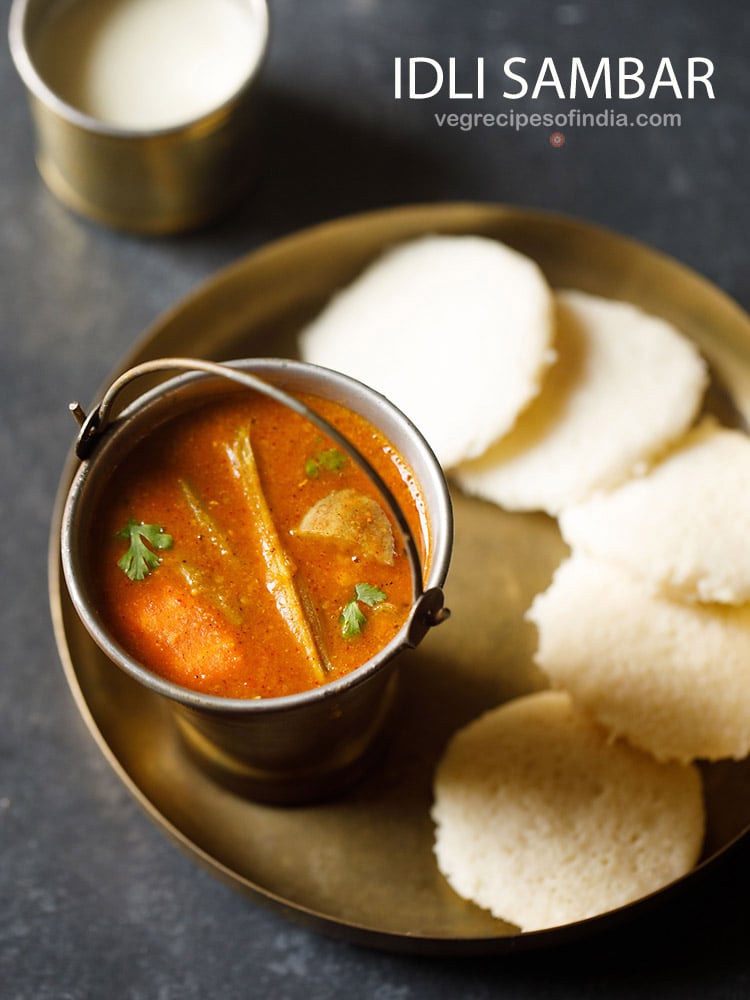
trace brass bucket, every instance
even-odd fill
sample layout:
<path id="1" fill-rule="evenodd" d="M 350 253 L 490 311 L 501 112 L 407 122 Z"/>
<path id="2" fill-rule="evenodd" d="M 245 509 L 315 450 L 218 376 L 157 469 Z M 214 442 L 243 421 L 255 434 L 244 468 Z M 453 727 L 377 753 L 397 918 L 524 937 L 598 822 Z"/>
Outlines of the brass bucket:
<path id="1" fill-rule="evenodd" d="M 82 425 L 75 450 L 82 461 L 69 490 L 61 525 L 61 555 L 66 582 L 74 605 L 84 626 L 109 659 L 147 688 L 165 698 L 189 747 L 216 777 L 250 797 L 273 802 L 298 803 L 333 795 L 363 775 L 381 745 L 394 703 L 399 653 L 418 644 L 430 629 L 448 616 L 441 593 L 451 557 L 453 537 L 452 505 L 443 472 L 428 444 L 410 421 L 382 395 L 347 376 L 302 362 L 273 359 L 243 360 L 227 364 L 172 358 L 143 363 L 118 378 L 87 417 L 77 403 L 70 406 Z M 412 574 L 412 608 L 400 632 L 376 655 L 349 674 L 314 689 L 290 696 L 253 700 L 224 698 L 189 690 L 156 675 L 138 661 L 113 638 L 97 610 L 96 588 L 92 581 L 85 549 L 93 512 L 111 474 L 135 444 L 157 426 L 226 387 L 226 379 L 273 397 L 313 422 L 364 469 L 381 494 L 400 531 Z M 337 430 L 293 394 L 305 393 L 339 402 L 377 427 L 399 452 L 416 475 L 424 499 L 430 544 L 427 565 L 421 566 L 418 546 L 405 516 L 388 487 L 363 455 Z M 136 378 L 176 367 L 189 370 L 138 396 L 114 421 L 109 421 L 115 398 Z"/>

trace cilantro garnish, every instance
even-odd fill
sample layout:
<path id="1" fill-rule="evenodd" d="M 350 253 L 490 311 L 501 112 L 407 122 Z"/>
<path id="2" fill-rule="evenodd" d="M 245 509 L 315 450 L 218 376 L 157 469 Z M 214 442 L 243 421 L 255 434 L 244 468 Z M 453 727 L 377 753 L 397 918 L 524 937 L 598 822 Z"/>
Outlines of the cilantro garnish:
<path id="1" fill-rule="evenodd" d="M 356 599 L 370 607 L 374 607 L 378 604 L 386 600 L 386 594 L 376 586 L 366 583 L 360 583 L 355 586 L 355 593 Z"/>
<path id="2" fill-rule="evenodd" d="M 116 533 L 116 537 L 126 539 L 129 543 L 129 547 L 123 556 L 119 559 L 117 564 L 131 580 L 142 581 L 150 572 L 158 567 L 160 560 L 156 554 L 145 542 L 157 550 L 170 549 L 173 543 L 172 535 L 167 534 L 161 526 L 153 524 L 145 524 L 131 517 L 124 528 Z"/>
<path id="3" fill-rule="evenodd" d="M 344 638 L 351 638 L 361 633 L 362 627 L 366 622 L 366 618 L 356 601 L 353 600 L 346 604 L 340 617 L 341 627 L 342 634 Z"/>
<path id="4" fill-rule="evenodd" d="M 319 452 L 306 460 L 304 465 L 305 473 L 308 478 L 315 478 L 319 475 L 321 471 L 340 471 L 346 463 L 346 456 L 339 450 L 335 448 L 331 448 Z"/>
<path id="5" fill-rule="evenodd" d="M 360 603 L 372 608 L 386 600 L 387 595 L 376 586 L 366 583 L 358 583 L 354 589 L 354 598 L 346 604 L 340 617 L 342 635 L 346 638 L 351 638 L 360 634 L 367 621 L 366 617 L 359 606 Z"/>

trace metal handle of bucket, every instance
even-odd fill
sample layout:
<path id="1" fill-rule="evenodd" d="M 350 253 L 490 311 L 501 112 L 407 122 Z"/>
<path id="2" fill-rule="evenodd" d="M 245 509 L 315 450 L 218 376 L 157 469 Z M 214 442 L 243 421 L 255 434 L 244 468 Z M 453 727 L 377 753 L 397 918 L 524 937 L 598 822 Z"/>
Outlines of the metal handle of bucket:
<path id="1" fill-rule="evenodd" d="M 79 424 L 80 429 L 75 448 L 76 456 L 82 460 L 89 458 L 99 438 L 111 420 L 110 413 L 118 394 L 133 381 L 145 375 L 172 370 L 203 372 L 228 379 L 272 398 L 302 416 L 328 436 L 359 465 L 380 493 L 395 520 L 403 540 L 412 578 L 412 606 L 405 640 L 409 646 L 416 646 L 430 628 L 446 620 L 451 613 L 444 605 L 444 596 L 440 586 L 424 590 L 422 567 L 414 535 L 398 502 L 390 489 L 368 460 L 340 431 L 301 400 L 259 377 L 232 366 L 200 359 L 169 357 L 141 363 L 129 369 L 116 378 L 105 391 L 100 401 L 87 416 L 79 402 L 70 403 L 69 409 Z"/>

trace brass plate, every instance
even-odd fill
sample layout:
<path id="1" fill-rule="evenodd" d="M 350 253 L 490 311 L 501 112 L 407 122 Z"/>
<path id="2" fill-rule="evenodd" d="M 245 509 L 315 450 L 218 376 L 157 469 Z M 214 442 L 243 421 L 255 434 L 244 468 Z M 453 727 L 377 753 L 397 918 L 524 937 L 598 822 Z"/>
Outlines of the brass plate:
<path id="1" fill-rule="evenodd" d="M 396 730 L 383 758 L 364 782 L 343 798 L 305 808 L 276 808 L 245 801 L 211 781 L 187 756 L 162 703 L 104 659 L 80 625 L 61 580 L 58 545 L 60 504 L 73 472 L 72 459 L 63 475 L 50 546 L 50 592 L 58 646 L 68 680 L 83 717 L 113 767 L 152 818 L 194 858 L 238 890 L 326 933 L 395 951 L 447 954 L 513 951 L 567 940 L 628 916 L 676 891 L 678 884 L 607 915 L 560 928 L 524 934 L 457 897 L 439 875 L 432 856 L 431 772 L 450 733 L 488 707 L 543 685 L 531 661 L 536 635 L 522 617 L 534 594 L 545 588 L 565 549 L 553 520 L 541 515 L 508 514 L 482 502 L 455 495 L 456 549 L 445 592 L 454 617 L 401 662 L 401 700 Z M 709 404 L 727 419 L 743 423 L 750 409 L 750 318 L 710 283 L 665 256 L 613 233 L 568 218 L 513 208 L 470 204 L 449 204 L 388 210 L 330 223 L 276 242 L 228 267 L 156 323 L 118 370 L 151 357 L 181 354 L 217 359 L 259 355 L 294 356 L 296 330 L 315 314 L 336 288 L 347 283 L 388 244 L 429 232 L 482 234 L 501 239 L 537 260 L 554 286 L 570 286 L 632 302 L 674 323 L 701 346 L 717 373 Z M 709 824 L 700 868 L 679 883 L 681 888 L 750 829 L 750 762 L 724 762 L 704 767 Z"/>

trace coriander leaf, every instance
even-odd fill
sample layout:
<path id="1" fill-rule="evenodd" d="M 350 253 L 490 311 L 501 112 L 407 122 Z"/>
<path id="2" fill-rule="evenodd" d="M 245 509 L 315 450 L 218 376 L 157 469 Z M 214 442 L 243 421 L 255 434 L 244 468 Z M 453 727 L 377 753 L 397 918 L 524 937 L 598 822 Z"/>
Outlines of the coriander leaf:
<path id="1" fill-rule="evenodd" d="M 342 635 L 346 638 L 351 638 L 361 633 L 362 626 L 366 623 L 366 619 L 355 600 L 348 603 L 344 608 L 340 618 Z"/>
<path id="2" fill-rule="evenodd" d="M 378 604 L 386 600 L 386 594 L 376 586 L 366 583 L 360 583 L 355 586 L 355 595 L 356 599 L 370 607 L 374 607 Z"/>
<path id="3" fill-rule="evenodd" d="M 317 454 L 317 459 L 319 466 L 328 471 L 338 471 L 346 464 L 346 456 L 336 448 L 332 448 L 321 452 Z"/>
<path id="4" fill-rule="evenodd" d="M 129 547 L 123 556 L 119 559 L 117 564 L 131 580 L 142 581 L 150 572 L 158 567 L 160 561 L 158 556 L 145 542 L 157 550 L 172 548 L 173 540 L 172 536 L 164 532 L 160 525 L 139 523 L 135 518 L 130 518 L 125 527 L 116 533 L 116 537 L 129 541 Z"/>
<path id="5" fill-rule="evenodd" d="M 340 471 L 344 466 L 346 462 L 346 456 L 339 450 L 335 448 L 331 448 L 317 453 L 312 457 L 307 458 L 304 464 L 305 475 L 309 478 L 316 478 L 319 474 L 321 470 L 326 471 Z"/>
<path id="6" fill-rule="evenodd" d="M 341 615 L 342 635 L 346 638 L 351 638 L 360 634 L 367 621 L 366 617 L 360 608 L 358 603 L 362 603 L 372 608 L 386 600 L 387 595 L 376 586 L 366 583 L 355 584 L 355 597 L 346 604 Z"/>

